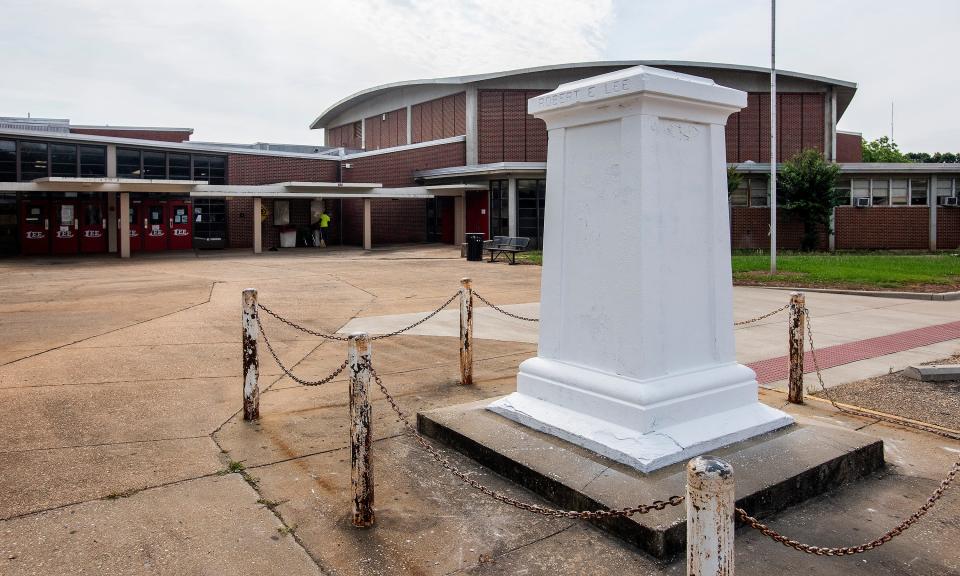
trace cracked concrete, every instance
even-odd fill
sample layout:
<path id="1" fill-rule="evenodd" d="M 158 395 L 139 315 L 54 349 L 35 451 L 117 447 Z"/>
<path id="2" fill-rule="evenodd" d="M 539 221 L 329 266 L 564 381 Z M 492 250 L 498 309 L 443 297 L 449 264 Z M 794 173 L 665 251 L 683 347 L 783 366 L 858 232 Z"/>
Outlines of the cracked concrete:
<path id="1" fill-rule="evenodd" d="M 255 286 L 263 302 L 305 325 L 334 332 L 356 318 L 429 312 L 450 295 L 465 275 L 496 304 L 527 305 L 539 299 L 539 267 L 464 262 L 454 248 L 417 246 L 364 252 L 358 250 L 294 251 L 254 256 L 229 252 L 155 257 L 140 255 L 127 262 L 103 258 L 0 261 L 0 401 L 5 407 L 0 438 L 0 574 L 429 574 L 682 573 L 681 564 L 664 565 L 583 523 L 539 517 L 495 503 L 442 471 L 404 434 L 379 392 L 373 395 L 378 526 L 358 532 L 349 526 L 349 469 L 345 379 L 317 388 L 301 388 L 284 375 L 268 356 L 261 358 L 262 421 L 253 425 L 240 422 L 240 291 Z M 808 416 L 874 431 L 886 439 L 891 472 L 867 485 L 849 488 L 775 518 L 776 525 L 827 544 L 857 539 L 861 528 L 871 533 L 923 498 L 960 445 L 803 406 Z M 386 383 L 408 413 L 511 393 L 518 363 L 536 352 L 531 342 L 476 339 L 475 387 L 458 386 L 457 343 L 451 337 L 419 334 L 373 342 L 373 354 Z M 949 494 L 929 518 L 863 564 L 857 559 L 808 559 L 747 532 L 738 533 L 738 570 L 742 575 L 801 570 L 815 574 L 940 574 L 960 571 L 947 543 L 960 537 L 954 522 L 958 501 Z M 264 319 L 282 359 L 306 378 L 323 377 L 343 360 L 341 343 L 323 343 Z M 736 290 L 738 319 L 776 308 L 784 294 L 760 289 Z M 827 295 L 821 315 L 836 314 L 830 333 L 844 329 L 843 314 L 877 308 L 868 298 Z M 454 453 L 450 457 L 477 479 L 532 502 L 546 503 Z M 905 309 L 910 323 L 955 311 L 949 303 L 917 302 Z M 770 348 L 786 337 L 770 323 L 755 333 Z M 243 462 L 251 485 L 238 474 L 217 475 L 231 462 Z M 782 395 L 766 391 L 767 402 L 783 404 Z M 829 530 L 817 530 L 839 516 L 842 521 Z M 878 331 L 895 313 L 870 325 Z M 883 308 L 896 311 L 899 304 L 886 300 Z"/>

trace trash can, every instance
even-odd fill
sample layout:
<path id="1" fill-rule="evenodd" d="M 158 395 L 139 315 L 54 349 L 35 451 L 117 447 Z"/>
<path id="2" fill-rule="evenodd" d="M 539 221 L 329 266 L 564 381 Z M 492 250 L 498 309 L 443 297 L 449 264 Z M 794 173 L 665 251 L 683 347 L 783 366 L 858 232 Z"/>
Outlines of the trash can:
<path id="1" fill-rule="evenodd" d="M 466 233 L 467 255 L 467 261 L 482 261 L 483 252 L 484 234 L 482 233 Z"/>

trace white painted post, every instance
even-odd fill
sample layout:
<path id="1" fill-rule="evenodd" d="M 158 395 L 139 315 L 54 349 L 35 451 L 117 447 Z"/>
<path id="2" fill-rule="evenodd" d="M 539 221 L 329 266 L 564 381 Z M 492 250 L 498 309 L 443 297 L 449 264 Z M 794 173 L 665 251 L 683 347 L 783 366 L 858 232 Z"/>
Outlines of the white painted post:
<path id="1" fill-rule="evenodd" d="M 256 289 L 249 288 L 242 291 L 242 329 L 243 339 L 242 343 L 243 377 L 243 416 L 245 421 L 251 421 L 259 419 L 259 398 L 260 394 L 258 381 L 259 371 L 257 344 L 259 329 L 256 321 L 257 311 L 257 293 Z"/>
<path id="2" fill-rule="evenodd" d="M 369 401 L 369 386 L 371 375 L 371 356 L 370 343 L 367 333 L 351 333 L 348 342 L 348 360 L 350 373 L 349 386 L 349 402 L 351 425 L 351 481 L 353 492 L 353 526 L 366 529 L 374 524 L 374 486 L 371 450 L 372 439 L 371 420 L 371 407 Z"/>
<path id="3" fill-rule="evenodd" d="M 463 278 L 461 282 L 460 295 L 460 363 L 461 385 L 473 385 L 473 298 L 472 283 L 470 278 Z"/>
<path id="4" fill-rule="evenodd" d="M 256 255 L 262 253 L 262 222 L 261 218 L 262 206 L 262 197 L 255 197 L 253 200 L 252 218 L 253 234 L 253 251 Z"/>
<path id="5" fill-rule="evenodd" d="M 118 216 L 119 220 L 119 253 L 121 258 L 130 258 L 130 224 L 129 219 L 130 201 L 129 192 L 120 192 L 120 203 Z"/>
<path id="6" fill-rule="evenodd" d="M 372 207 L 370 198 L 363 198 L 363 230 L 362 234 L 363 242 L 363 250 L 372 250 Z"/>
<path id="7" fill-rule="evenodd" d="M 687 467 L 686 506 L 687 514 L 687 574 L 691 576 L 734 576 L 734 532 L 735 490 L 733 470 L 729 463 L 715 457 L 706 455 L 689 460 Z"/>

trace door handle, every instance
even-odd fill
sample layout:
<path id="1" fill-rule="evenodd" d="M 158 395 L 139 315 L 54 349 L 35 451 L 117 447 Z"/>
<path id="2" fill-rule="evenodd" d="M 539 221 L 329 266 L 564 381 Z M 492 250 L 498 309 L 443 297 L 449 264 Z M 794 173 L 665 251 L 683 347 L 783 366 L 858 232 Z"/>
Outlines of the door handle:
<path id="1" fill-rule="evenodd" d="M 143 225 L 144 229 L 147 229 L 148 227 L 148 219 L 146 218 L 144 218 L 143 223 L 144 221 Z"/>
<path id="2" fill-rule="evenodd" d="M 105 230 L 107 227 L 107 220 L 108 219 L 104 218 L 102 220 L 102 228 Z"/>
<path id="3" fill-rule="evenodd" d="M 73 222 L 73 227 L 77 230 L 79 226 L 79 222 L 77 218 L 75 218 Z"/>
<path id="4" fill-rule="evenodd" d="M 173 228 L 173 218 L 169 218 L 169 228 Z"/>
<path id="5" fill-rule="evenodd" d="M 49 220 L 45 218 L 44 221 L 44 230 L 48 230 L 49 228 Z"/>

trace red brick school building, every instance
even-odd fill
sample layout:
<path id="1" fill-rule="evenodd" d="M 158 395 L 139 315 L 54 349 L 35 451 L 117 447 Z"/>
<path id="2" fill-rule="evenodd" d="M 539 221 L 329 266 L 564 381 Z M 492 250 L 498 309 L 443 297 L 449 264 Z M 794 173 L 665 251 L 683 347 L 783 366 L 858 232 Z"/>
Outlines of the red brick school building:
<path id="1" fill-rule="evenodd" d="M 332 217 L 325 242 L 370 247 L 380 244 L 428 242 L 461 243 L 466 232 L 530 237 L 535 247 L 543 236 L 547 135 L 543 122 L 527 114 L 527 101 L 564 83 L 642 64 L 713 79 L 716 83 L 749 92 L 747 108 L 729 118 L 726 131 L 727 161 L 746 176 L 731 198 L 733 248 L 762 248 L 768 246 L 769 70 L 756 67 L 669 61 L 634 61 L 569 64 L 462 77 L 399 82 L 363 90 L 332 105 L 315 119 L 310 128 L 324 130 L 324 146 L 191 142 L 192 129 L 71 125 L 68 120 L 0 118 L 0 255 L 116 253 L 124 257 L 136 252 L 226 248 L 268 249 L 312 242 L 313 224 L 324 210 Z M 960 246 L 960 209 L 955 208 L 960 182 L 960 164 L 862 164 L 859 134 L 837 131 L 837 124 L 857 91 L 855 83 L 778 70 L 778 160 L 783 162 L 804 148 L 815 148 L 841 167 L 841 187 L 850 201 L 835 210 L 833 235 L 822 235 L 823 249 L 954 249 Z M 803 225 L 782 214 L 778 227 L 780 247 L 799 248 Z"/>

